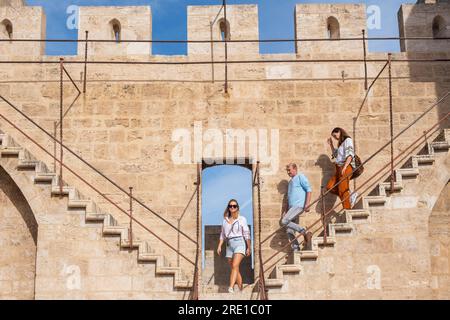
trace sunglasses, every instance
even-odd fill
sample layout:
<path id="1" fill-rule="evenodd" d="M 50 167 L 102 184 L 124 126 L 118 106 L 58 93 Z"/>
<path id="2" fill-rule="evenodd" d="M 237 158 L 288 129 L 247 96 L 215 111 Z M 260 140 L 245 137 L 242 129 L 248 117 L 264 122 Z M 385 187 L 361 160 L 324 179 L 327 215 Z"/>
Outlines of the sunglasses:
<path id="1" fill-rule="evenodd" d="M 228 205 L 228 208 L 231 208 L 229 209 L 234 208 L 234 209 L 238 208 L 238 205 Z"/>

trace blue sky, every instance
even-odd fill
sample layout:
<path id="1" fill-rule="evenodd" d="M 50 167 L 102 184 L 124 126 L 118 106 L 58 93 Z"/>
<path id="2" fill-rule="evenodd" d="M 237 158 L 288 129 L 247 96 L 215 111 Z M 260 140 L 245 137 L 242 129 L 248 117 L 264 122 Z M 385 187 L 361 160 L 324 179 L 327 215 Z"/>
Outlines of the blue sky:
<path id="1" fill-rule="evenodd" d="M 66 13 L 68 7 L 72 5 L 84 6 L 101 5 L 148 5 L 152 6 L 153 22 L 153 38 L 160 40 L 166 39 L 175 40 L 185 40 L 187 36 L 187 28 L 186 5 L 220 5 L 222 0 L 26 0 L 27 4 L 43 6 L 47 16 L 47 38 L 70 39 L 77 39 L 77 30 L 69 30 L 66 25 L 69 14 Z M 375 5 L 380 7 L 381 24 L 379 29 L 369 29 L 369 36 L 398 36 L 397 11 L 402 3 L 415 3 L 416 0 L 323 0 L 227 0 L 228 4 L 258 4 L 259 8 L 260 39 L 294 38 L 294 8 L 296 3 L 364 3 L 368 6 Z M 153 53 L 165 55 L 186 54 L 187 48 L 185 44 L 153 44 Z M 47 55 L 76 55 L 76 45 L 64 43 L 47 43 Z M 261 53 L 285 53 L 294 52 L 293 43 L 273 43 L 271 44 L 261 44 Z M 373 41 L 369 46 L 369 51 L 399 51 L 398 41 Z"/>

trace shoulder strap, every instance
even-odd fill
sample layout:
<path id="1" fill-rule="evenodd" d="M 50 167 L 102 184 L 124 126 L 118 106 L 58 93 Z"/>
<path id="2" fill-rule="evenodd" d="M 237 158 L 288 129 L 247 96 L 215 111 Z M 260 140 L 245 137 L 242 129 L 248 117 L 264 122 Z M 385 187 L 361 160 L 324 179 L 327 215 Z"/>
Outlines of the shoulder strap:
<path id="1" fill-rule="evenodd" d="M 233 230 L 234 224 L 240 220 L 235 220 L 237 221 L 234 221 L 228 234 L 226 238 L 227 238 L 228 240 L 229 236 Z"/>

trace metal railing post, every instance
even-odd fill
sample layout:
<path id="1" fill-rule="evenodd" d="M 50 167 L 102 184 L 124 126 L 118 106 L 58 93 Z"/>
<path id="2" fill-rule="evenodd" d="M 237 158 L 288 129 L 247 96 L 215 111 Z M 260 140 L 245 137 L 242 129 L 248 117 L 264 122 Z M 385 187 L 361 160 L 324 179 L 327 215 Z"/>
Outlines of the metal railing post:
<path id="1" fill-rule="evenodd" d="M 57 154 L 57 121 L 54 121 L 54 144 L 53 142 L 54 148 L 54 159 L 53 172 L 56 173 L 57 171 L 57 160 L 56 162 Z"/>
<path id="2" fill-rule="evenodd" d="M 224 47 L 225 49 L 225 65 L 224 63 L 225 69 L 225 93 L 228 93 L 228 41 L 227 37 L 229 33 L 227 19 L 227 7 L 226 0 L 223 0 L 224 13 L 225 25 Z"/>
<path id="3" fill-rule="evenodd" d="M 196 207 L 196 254 L 194 272 L 193 288 L 192 295 L 192 300 L 199 300 L 199 268 L 200 246 L 200 240 L 201 242 L 200 235 L 200 195 L 201 173 L 201 164 L 197 164 L 197 181 L 195 184 L 197 188 L 196 197 L 197 206 Z"/>
<path id="4" fill-rule="evenodd" d="M 260 186 L 261 188 L 260 179 L 260 163 L 258 160 L 256 168 L 256 175 L 257 181 L 256 185 L 257 187 L 258 209 L 258 240 L 259 262 L 260 266 L 259 271 L 259 280 L 258 284 L 260 293 L 260 300 L 268 300 L 268 298 L 265 285 L 264 270 L 262 255 L 262 243 L 261 239 L 262 223 L 261 197 L 261 193 Z"/>
<path id="5" fill-rule="evenodd" d="M 133 208 L 133 187 L 129 187 L 130 192 L 129 195 L 130 196 L 129 203 L 130 221 L 129 229 L 129 233 L 130 249 L 131 251 L 133 248 Z"/>
<path id="6" fill-rule="evenodd" d="M 88 37 L 89 31 L 86 30 L 85 33 L 86 34 L 85 39 L 85 52 L 84 69 L 84 76 L 83 89 L 83 93 L 86 93 L 87 81 L 87 68 L 88 50 Z"/>
<path id="7" fill-rule="evenodd" d="M 64 196 L 63 195 L 63 145 L 62 147 L 63 139 L 63 77 L 64 63 L 64 59 L 60 57 L 60 120 L 59 118 L 60 125 L 59 123 L 60 129 L 60 171 L 59 177 L 60 197 Z"/>
<path id="8" fill-rule="evenodd" d="M 363 29 L 362 32 L 363 49 L 364 57 L 364 65 L 365 83 L 365 89 L 367 92 L 368 88 L 368 81 L 367 60 L 367 53 L 366 44 L 365 29 Z"/>
<path id="9" fill-rule="evenodd" d="M 390 126 L 390 141 L 391 141 L 390 145 L 391 167 L 390 188 L 390 192 L 393 193 L 394 191 L 395 176 L 394 169 L 394 139 L 393 108 L 392 85 L 392 54 L 388 52 L 388 64 L 389 86 L 389 104 Z"/>
<path id="10" fill-rule="evenodd" d="M 210 33 L 211 45 L 210 43 L 211 51 L 211 65 L 212 79 L 212 83 L 216 82 L 215 81 L 215 77 L 214 62 L 214 50 L 213 33 L 213 22 L 210 22 Z"/>
<path id="11" fill-rule="evenodd" d="M 324 244 L 326 245 L 327 243 L 327 229 L 325 211 L 325 204 L 323 188 L 325 187 L 321 186 L 321 199 L 322 210 L 321 214 L 322 218 L 323 233 Z"/>

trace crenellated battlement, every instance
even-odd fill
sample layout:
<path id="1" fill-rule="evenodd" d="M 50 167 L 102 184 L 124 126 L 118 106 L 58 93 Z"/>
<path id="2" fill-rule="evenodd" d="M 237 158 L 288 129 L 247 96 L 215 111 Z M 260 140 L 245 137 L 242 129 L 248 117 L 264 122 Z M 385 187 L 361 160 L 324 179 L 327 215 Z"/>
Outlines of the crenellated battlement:
<path id="1" fill-rule="evenodd" d="M 400 37 L 432 37 L 437 38 L 450 36 L 450 2 L 447 0 L 419 0 L 417 4 L 402 4 L 399 10 L 398 15 L 399 31 Z M 449 41 L 432 41 L 410 40 L 401 40 L 400 44 L 402 52 L 441 52 L 448 51 L 450 46 Z"/>
<path id="2" fill-rule="evenodd" d="M 227 18 L 225 21 L 224 10 L 219 6 L 188 6 L 188 40 L 225 41 L 225 39 L 230 40 L 255 40 L 259 39 L 258 15 L 258 9 L 257 5 L 232 5 L 227 7 Z M 210 43 L 190 43 L 188 46 L 188 55 L 205 55 L 210 56 L 213 52 L 215 57 L 219 57 L 224 55 L 224 44 L 215 42 L 212 47 Z M 256 41 L 246 43 L 228 43 L 228 52 L 230 56 L 246 54 L 255 55 L 259 54 L 259 45 Z"/>
<path id="3" fill-rule="evenodd" d="M 89 39 L 115 40 L 115 42 L 94 43 L 90 44 L 88 53 L 90 57 L 95 56 L 104 56 L 129 57 L 151 55 L 151 43 L 140 42 L 121 42 L 121 40 L 152 40 L 152 21 L 151 8 L 148 6 L 126 6 L 116 7 L 90 6 L 88 7 L 80 7 L 79 14 L 78 39 L 85 39 L 85 31 L 89 31 Z M 78 46 L 78 55 L 84 54 L 84 43 L 80 42 Z"/>
<path id="4" fill-rule="evenodd" d="M 46 19 L 44 11 L 42 7 L 34 6 L 25 6 L 23 0 L 1 0 L 0 5 L 0 39 L 46 39 Z M 40 56 L 45 54 L 45 42 L 2 42 L 0 53 L 0 57 L 7 57 L 18 56 L 22 57 L 27 56 L 31 57 Z"/>
<path id="5" fill-rule="evenodd" d="M 259 56 L 259 42 L 231 42 L 237 40 L 259 40 L 259 18 L 257 5 L 228 5 L 226 20 L 222 6 L 187 6 L 187 40 L 192 41 L 216 41 L 212 43 L 188 43 L 188 57 L 222 59 L 224 55 L 224 42 L 228 39 L 228 57 L 245 56 Z M 88 52 L 90 57 L 124 57 L 128 58 L 150 56 L 152 52 L 152 45 L 148 42 L 124 42 L 120 40 L 152 40 L 152 9 L 148 6 L 80 6 L 79 10 L 78 29 L 78 39 L 85 40 L 85 31 L 89 31 L 89 40 L 110 40 L 114 42 L 92 42 Z M 362 38 L 362 30 L 366 30 L 366 4 L 297 4 L 295 8 L 295 38 L 300 40 L 314 38 L 327 39 Z M 418 0 L 417 4 L 403 4 L 398 11 L 398 23 L 401 37 L 448 37 L 450 33 L 450 1 Z M 10 38 L 21 39 L 45 39 L 45 15 L 42 7 L 31 7 L 24 5 L 24 0 L 0 0 L 0 37 L 4 39 Z M 319 41 L 315 42 L 299 41 L 296 45 L 296 54 L 307 57 L 315 55 L 328 54 L 351 55 L 361 54 L 361 41 Z M 40 56 L 45 54 L 45 42 L 3 42 L 1 56 Z M 400 40 L 402 52 L 447 52 L 449 47 L 448 41 Z M 84 55 L 84 42 L 79 42 L 78 55 Z"/>
<path id="6" fill-rule="evenodd" d="M 366 8 L 365 4 L 297 4 L 295 10 L 295 29 L 296 39 L 309 39 L 313 38 L 326 39 L 356 38 L 362 37 L 362 30 L 366 30 Z M 297 42 L 296 49 L 297 54 L 332 53 L 343 52 L 352 53 L 356 52 L 360 54 L 362 45 L 357 41 L 347 41 L 325 42 Z"/>

